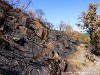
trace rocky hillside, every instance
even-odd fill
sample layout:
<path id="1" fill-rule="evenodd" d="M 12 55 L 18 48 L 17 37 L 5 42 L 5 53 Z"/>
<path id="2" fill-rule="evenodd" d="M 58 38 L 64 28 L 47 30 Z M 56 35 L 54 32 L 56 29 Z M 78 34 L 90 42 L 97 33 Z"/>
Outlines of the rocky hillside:
<path id="1" fill-rule="evenodd" d="M 39 73 L 39 75 L 47 75 L 48 72 L 51 75 L 60 75 L 61 71 L 60 71 L 61 69 L 59 65 L 63 59 L 62 58 L 62 57 L 66 57 L 67 55 L 68 54 L 75 50 L 71 43 L 63 33 L 64 32 L 59 32 L 54 30 L 50 32 L 49 33 L 49 29 L 47 29 L 42 21 L 36 18 L 31 18 L 28 14 L 24 13 L 21 9 L 17 8 L 15 10 L 12 6 L 5 2 L 0 0 L 0 37 L 0 73 L 4 75 L 34 75 Z M 64 41 L 65 40 L 67 41 Z"/>
<path id="2" fill-rule="evenodd" d="M 78 71 L 80 67 L 76 67 L 76 65 L 77 62 L 74 62 L 76 56 L 79 55 L 79 56 L 80 57 L 81 53 L 79 54 L 77 52 L 80 52 L 82 46 L 80 46 L 79 47 L 80 43 L 76 41 L 71 39 L 64 34 L 64 32 L 53 30 L 48 29 L 43 21 L 37 18 L 34 18 L 30 17 L 30 15 L 24 12 L 19 8 L 13 8 L 12 6 L 5 2 L 1 0 L 0 1 L 0 74 L 3 75 L 64 75 L 64 73 L 69 72 L 76 72 Z M 84 55 L 81 57 L 83 58 L 88 57 L 85 59 L 89 59 L 89 57 Z M 79 65 L 84 65 L 84 59 L 82 59 L 83 62 Z M 84 45 L 84 48 L 88 48 L 89 49 L 87 45 Z M 100 71 L 100 67 L 98 67 L 97 71 Z M 86 50 L 87 49 L 82 49 L 82 51 Z M 86 51 L 86 52 L 90 54 L 87 55 L 91 55 L 90 53 Z M 79 60 L 82 58 L 76 58 Z M 72 69 L 75 67 L 75 70 Z M 83 70 L 83 67 L 80 68 Z M 93 62 L 95 61 L 90 61 Z M 81 52 L 83 53 L 85 52 Z M 95 58 L 97 58 L 96 56 Z M 72 63 L 76 63 L 74 64 Z M 86 63 L 85 65 L 87 65 Z M 69 75 L 71 75 L 70 73 Z M 75 54 L 76 52 L 76 55 Z M 99 61 L 99 58 L 98 59 Z"/>

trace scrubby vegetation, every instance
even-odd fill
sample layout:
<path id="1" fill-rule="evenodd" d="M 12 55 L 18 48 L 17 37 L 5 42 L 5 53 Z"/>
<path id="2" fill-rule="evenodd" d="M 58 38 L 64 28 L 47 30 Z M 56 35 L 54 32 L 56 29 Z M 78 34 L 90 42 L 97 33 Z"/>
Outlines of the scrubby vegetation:
<path id="1" fill-rule="evenodd" d="M 87 30 L 87 31 L 90 35 L 90 40 L 91 38 L 90 42 L 93 48 L 92 47 L 92 52 L 96 54 L 96 55 L 100 55 L 100 16 L 96 13 L 98 12 L 96 12 L 99 5 L 100 4 L 94 3 L 96 4 L 89 4 L 89 8 L 87 12 L 82 12 L 82 16 L 80 18 L 83 22 L 85 24 L 81 25 L 83 24 L 79 24 L 77 25 L 82 27 L 82 28 Z"/>

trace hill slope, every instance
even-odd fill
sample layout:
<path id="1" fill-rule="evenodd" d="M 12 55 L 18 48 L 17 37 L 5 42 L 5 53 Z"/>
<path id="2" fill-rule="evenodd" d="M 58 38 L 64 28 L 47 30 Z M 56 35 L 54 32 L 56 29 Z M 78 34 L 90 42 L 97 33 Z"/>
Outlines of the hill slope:
<path id="1" fill-rule="evenodd" d="M 86 69 L 86 66 L 82 66 L 88 64 L 84 62 L 84 61 L 90 57 L 87 57 L 86 59 L 85 53 L 89 53 L 88 55 L 92 55 L 92 54 L 87 51 L 84 51 L 87 49 L 82 49 L 88 47 L 86 46 L 82 47 L 79 42 L 75 41 L 76 40 L 71 39 L 64 34 L 64 32 L 59 31 L 55 30 L 51 30 L 51 31 L 48 29 L 43 21 L 37 18 L 31 17 L 20 9 L 18 8 L 13 8 L 12 6 L 5 2 L 1 0 L 0 1 L 0 74 L 3 75 L 64 75 L 61 73 L 70 72 L 76 72 L 80 69 L 79 68 L 83 71 L 88 70 L 90 71 L 91 70 L 90 66 L 91 67 L 94 65 L 90 65 L 88 66 L 89 69 Z M 97 69 L 98 72 L 100 69 L 100 67 L 95 68 L 95 65 L 92 70 Z M 95 61 L 89 61 L 92 63 Z M 96 59 L 99 60 L 99 59 L 100 58 Z M 79 62 L 76 61 L 80 60 L 79 61 Z M 75 68 L 75 70 L 72 69 Z M 79 66 L 76 65 L 81 65 Z M 97 58 L 96 56 L 95 58 Z"/>

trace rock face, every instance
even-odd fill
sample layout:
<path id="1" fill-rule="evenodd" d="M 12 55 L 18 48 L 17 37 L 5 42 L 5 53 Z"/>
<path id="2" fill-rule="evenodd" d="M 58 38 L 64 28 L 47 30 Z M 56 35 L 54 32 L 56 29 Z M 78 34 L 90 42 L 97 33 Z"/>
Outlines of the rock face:
<path id="1" fill-rule="evenodd" d="M 0 74 L 3 75 L 61 75 L 61 72 L 66 72 L 67 68 L 67 60 L 64 58 L 67 58 L 67 56 L 75 51 L 77 43 L 72 41 L 73 40 L 68 40 L 68 38 L 63 34 L 64 33 L 59 31 L 53 30 L 50 33 L 48 30 L 41 22 L 38 22 L 38 24 L 34 23 L 39 20 L 37 19 L 31 18 L 25 13 L 20 10 L 22 9 L 15 9 L 7 3 L 1 0 L 0 1 Z M 53 42 L 53 48 L 51 48 L 51 45 L 47 45 L 51 42 Z M 38 26 L 39 23 L 39 28 Z"/>

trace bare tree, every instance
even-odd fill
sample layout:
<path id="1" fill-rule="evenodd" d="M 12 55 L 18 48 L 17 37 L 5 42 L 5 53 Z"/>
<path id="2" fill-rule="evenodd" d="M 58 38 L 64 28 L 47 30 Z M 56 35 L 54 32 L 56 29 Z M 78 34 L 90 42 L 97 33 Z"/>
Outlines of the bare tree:
<path id="1" fill-rule="evenodd" d="M 32 0 L 29 0 L 24 2 L 21 0 L 3 0 L 10 4 L 15 8 L 19 8 L 18 7 L 24 10 L 28 8 L 28 7 L 32 2 Z"/>
<path id="2" fill-rule="evenodd" d="M 62 20 L 59 25 L 60 31 L 64 31 L 66 24 L 66 22 L 65 24 Z"/>
<path id="3" fill-rule="evenodd" d="M 42 9 L 36 9 L 35 11 L 37 15 L 37 18 L 42 19 L 45 14 Z"/>

